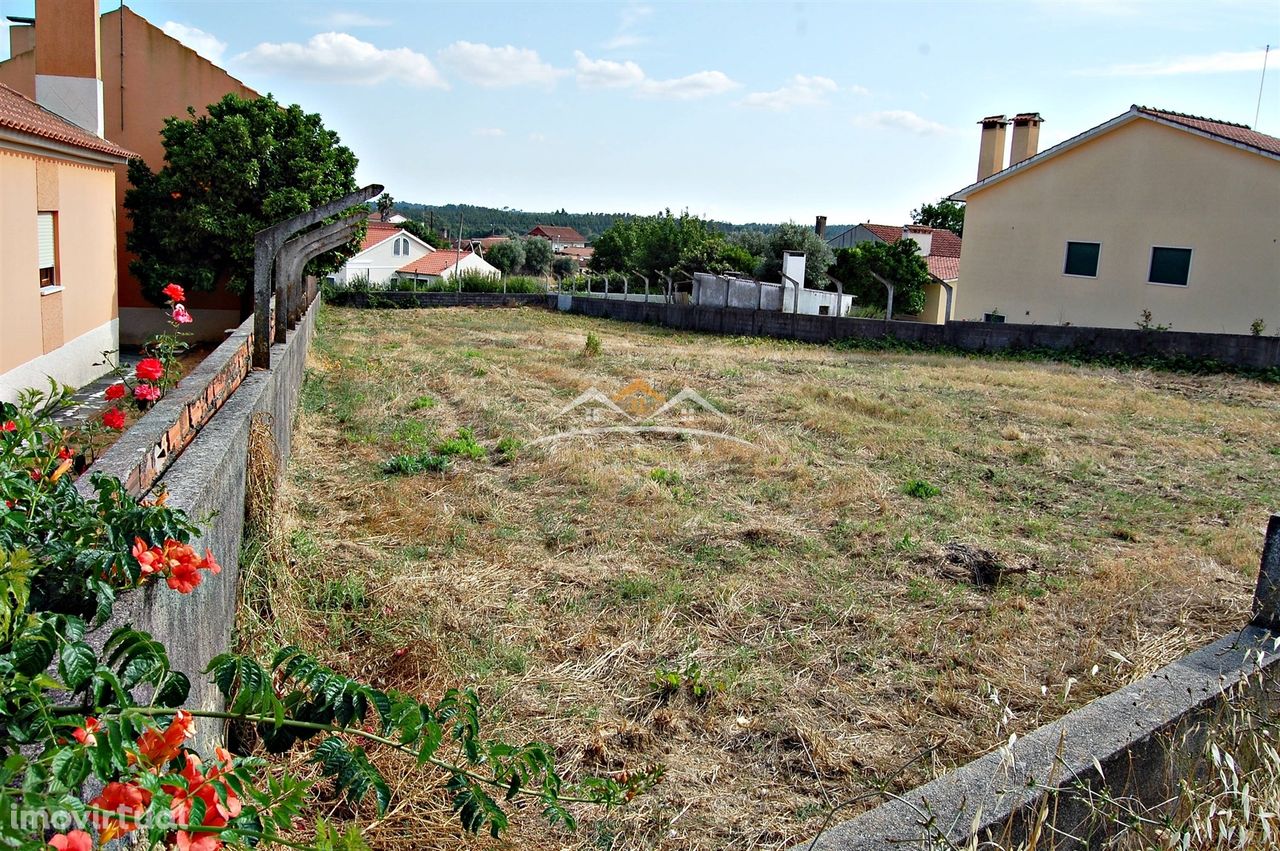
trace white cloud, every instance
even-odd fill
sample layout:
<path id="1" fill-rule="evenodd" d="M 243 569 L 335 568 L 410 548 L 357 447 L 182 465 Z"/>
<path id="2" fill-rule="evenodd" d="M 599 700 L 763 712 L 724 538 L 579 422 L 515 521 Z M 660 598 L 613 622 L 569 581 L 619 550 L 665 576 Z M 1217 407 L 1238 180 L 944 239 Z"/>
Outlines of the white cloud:
<path id="1" fill-rule="evenodd" d="M 645 73 L 639 65 L 632 61 L 618 62 L 607 60 L 592 60 L 580 51 L 575 51 L 577 80 L 580 85 L 590 88 L 617 88 L 635 86 L 643 83 L 646 77 Z"/>
<path id="2" fill-rule="evenodd" d="M 768 109 L 776 111 L 787 111 L 796 107 L 820 106 L 827 104 L 827 96 L 837 91 L 839 87 L 830 77 L 798 75 L 794 76 L 790 82 L 780 88 L 770 91 L 749 93 L 741 102 L 745 106 Z"/>
<path id="3" fill-rule="evenodd" d="M 317 80 L 370 85 L 391 81 L 419 87 L 449 88 L 447 84 L 427 57 L 408 48 L 382 49 L 346 33 L 328 32 L 313 36 L 306 44 L 265 42 L 236 57 L 237 61 L 262 69 Z"/>
<path id="4" fill-rule="evenodd" d="M 505 131 L 501 128 L 477 128 L 471 132 L 473 135 L 481 137 L 489 137 L 493 138 L 505 136 Z"/>
<path id="5" fill-rule="evenodd" d="M 1078 76 L 1126 77 L 1131 76 L 1170 76 L 1174 75 L 1243 72 L 1260 73 L 1263 65 L 1264 50 L 1247 51 L 1227 51 L 1208 54 L 1194 55 L 1150 62 L 1118 64 L 1098 69 L 1088 69 L 1076 72 Z"/>
<path id="6" fill-rule="evenodd" d="M 619 24 L 616 34 L 601 44 L 602 48 L 609 50 L 617 50 L 637 46 L 649 41 L 648 37 L 636 33 L 635 29 L 654 13 L 651 6 L 633 4 L 622 8 L 619 14 Z"/>
<path id="7" fill-rule="evenodd" d="M 348 11 L 333 11 L 321 19 L 324 25 L 337 29 L 365 27 L 383 27 L 390 26 L 392 22 L 390 19 L 371 16 L 360 12 Z"/>
<path id="8" fill-rule="evenodd" d="M 528 135 L 529 142 L 542 143 L 547 141 L 548 139 L 547 135 L 537 132 L 533 132 Z"/>
<path id="9" fill-rule="evenodd" d="M 601 43 L 602 48 L 608 50 L 618 50 L 638 46 L 647 43 L 649 39 L 647 37 L 634 34 L 619 34 Z"/>
<path id="10" fill-rule="evenodd" d="M 593 60 L 580 51 L 575 51 L 576 63 L 575 71 L 579 85 L 588 88 L 606 88 L 627 89 L 642 97 L 689 100 L 722 94 L 741 86 L 719 70 L 702 71 L 678 78 L 659 80 L 650 78 L 637 63 L 631 61 Z"/>
<path id="11" fill-rule="evenodd" d="M 725 93 L 739 87 L 739 84 L 720 71 L 703 71 L 681 77 L 665 80 L 646 80 L 639 86 L 639 92 L 646 97 L 685 100 L 696 99 Z"/>
<path id="12" fill-rule="evenodd" d="M 161 28 L 163 32 L 195 51 L 199 55 L 215 63 L 220 62 L 227 47 L 226 43 L 220 40 L 213 35 L 197 28 L 173 21 L 166 21 Z"/>
<path id="13" fill-rule="evenodd" d="M 933 136 L 948 135 L 954 132 L 952 128 L 937 122 L 924 118 L 909 110 L 888 110 L 860 115 L 855 117 L 854 121 L 858 126 L 871 129 L 903 131 L 922 136 Z"/>
<path id="14" fill-rule="evenodd" d="M 523 85 L 551 85 L 566 72 L 542 61 L 536 51 L 512 46 L 494 47 L 486 44 L 458 41 L 439 51 L 437 58 L 442 64 L 470 82 L 487 87 L 503 87 Z"/>

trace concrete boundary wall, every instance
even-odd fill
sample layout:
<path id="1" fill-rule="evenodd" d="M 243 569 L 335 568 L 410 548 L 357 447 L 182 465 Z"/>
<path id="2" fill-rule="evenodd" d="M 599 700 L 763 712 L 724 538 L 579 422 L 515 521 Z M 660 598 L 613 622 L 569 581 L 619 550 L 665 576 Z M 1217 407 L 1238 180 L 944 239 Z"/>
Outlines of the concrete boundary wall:
<path id="1" fill-rule="evenodd" d="M 1095 328 L 953 321 L 944 325 L 750 310 L 745 309 L 632 301 L 575 295 L 566 310 L 581 315 L 648 323 L 686 330 L 735 335 L 766 336 L 820 343 L 848 339 L 893 339 L 978 352 L 1039 348 L 1103 355 L 1184 357 L 1192 359 L 1211 359 L 1227 366 L 1252 369 L 1280 368 L 1280 337 Z"/>
<path id="2" fill-rule="evenodd" d="M 120 595 L 112 619 L 92 632 L 90 639 L 100 644 L 117 628 L 127 623 L 149 632 L 167 646 L 173 666 L 187 675 L 193 684 L 188 707 L 215 710 L 222 709 L 222 697 L 202 672 L 213 657 L 229 648 L 237 611 L 239 558 L 243 537 L 247 454 L 251 420 L 256 413 L 267 413 L 281 465 L 289 454 L 293 419 L 303 380 L 307 350 L 315 327 L 318 299 L 289 333 L 285 343 L 272 346 L 272 369 L 248 371 L 222 402 L 219 411 L 190 433 L 185 450 L 175 458 L 168 458 L 157 483 L 168 491 L 167 506 L 183 509 L 203 530 L 193 544 L 199 551 L 210 548 L 224 570 L 217 576 L 208 576 L 190 595 L 180 595 L 159 582 Z M 167 434 L 192 401 L 239 370 L 241 360 L 251 350 L 252 316 L 112 447 L 76 483 L 83 492 L 91 491 L 88 473 L 105 473 L 123 479 L 154 451 L 156 435 Z M 200 728 L 200 743 L 205 746 L 221 739 L 221 732 L 206 721 Z"/>
<path id="3" fill-rule="evenodd" d="M 422 308 L 464 306 L 489 306 L 493 307 L 530 305 L 547 306 L 549 296 L 544 293 L 509 293 L 434 292 L 379 291 L 370 293 L 358 292 L 341 292 L 328 300 L 334 305 L 364 308 Z"/>

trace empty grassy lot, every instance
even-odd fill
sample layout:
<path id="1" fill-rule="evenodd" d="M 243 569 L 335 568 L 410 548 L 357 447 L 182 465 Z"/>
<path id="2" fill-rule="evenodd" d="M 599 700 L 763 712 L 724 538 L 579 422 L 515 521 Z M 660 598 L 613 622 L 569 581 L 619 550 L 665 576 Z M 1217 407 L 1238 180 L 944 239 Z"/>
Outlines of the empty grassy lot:
<path id="1" fill-rule="evenodd" d="M 533 310 L 360 311 L 328 308 L 314 346 L 283 499 L 287 515 L 274 560 L 262 559 L 248 571 L 242 633 L 248 644 L 303 643 L 336 667 L 384 686 L 431 696 L 452 685 L 474 684 L 505 736 L 550 742 L 569 776 L 665 763 L 666 780 L 620 812 L 585 812 L 577 834 L 550 831 L 533 812 L 517 815 L 505 847 L 525 849 L 776 849 L 811 836 L 828 811 L 906 765 L 890 788 L 908 788 L 1135 678 L 1245 622 L 1268 511 L 1280 506 L 1280 387 L 1227 376 L 1198 377 L 918 354 L 845 352 L 829 347 L 693 335 Z M 703 413 L 679 424 L 685 434 L 607 434 L 530 444 L 543 436 L 609 423 L 559 411 L 592 385 L 612 397 L 638 378 L 664 398 L 692 387 L 729 418 Z M 492 840 L 458 838 L 444 794 L 386 759 L 399 796 L 392 814 L 365 834 L 376 848 L 430 848 L 493 847 Z M 390 456 L 422 453 L 469 428 L 485 452 L 454 456 L 449 471 L 389 476 L 381 467 Z M 997 586 L 980 586 L 945 554 L 949 543 L 987 550 L 1006 570 Z M 722 431 L 750 444 L 694 434 L 693 428 Z M 597 357 L 583 354 L 589 331 L 601 341 Z"/>

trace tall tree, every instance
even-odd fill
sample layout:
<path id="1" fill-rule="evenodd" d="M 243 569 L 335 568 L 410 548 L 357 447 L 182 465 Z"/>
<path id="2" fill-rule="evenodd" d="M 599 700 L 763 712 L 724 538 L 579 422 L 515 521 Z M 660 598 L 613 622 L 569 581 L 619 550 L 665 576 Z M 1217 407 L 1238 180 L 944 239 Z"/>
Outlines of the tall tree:
<path id="1" fill-rule="evenodd" d="M 961 204 L 942 197 L 935 205 L 926 203 L 911 212 L 911 217 L 913 224 L 950 230 L 959 236 L 963 235 L 965 207 Z"/>
<path id="2" fill-rule="evenodd" d="M 759 270 L 760 277 L 767 280 L 781 280 L 782 260 L 784 251 L 797 251 L 806 254 L 805 281 L 806 286 L 817 289 L 832 289 L 825 274 L 834 262 L 834 254 L 826 241 L 811 228 L 807 226 L 790 222 L 781 225 L 766 237 L 765 244 L 765 254 Z"/>
<path id="3" fill-rule="evenodd" d="M 484 259 L 505 275 L 519 273 L 525 264 L 526 256 L 523 241 L 518 239 L 510 239 L 495 244 L 484 251 Z"/>
<path id="4" fill-rule="evenodd" d="M 384 192 L 377 200 L 377 207 L 381 220 L 386 221 L 389 216 L 393 213 L 395 202 L 393 197 L 388 193 Z"/>
<path id="5" fill-rule="evenodd" d="M 246 310 L 252 301 L 254 232 L 355 190 L 356 157 L 315 114 L 305 113 L 298 104 L 283 108 L 271 95 L 250 101 L 229 93 L 198 118 L 191 108 L 187 118 L 168 118 L 161 132 L 165 150 L 165 166 L 155 173 L 140 158 L 130 162 L 128 172 L 132 187 L 125 194 L 125 205 L 134 224 L 126 244 L 138 257 L 129 265 L 151 300 L 163 305 L 162 288 L 172 281 L 194 290 L 211 290 L 220 283 L 241 295 Z M 318 275 L 331 271 L 359 247 L 358 239 L 317 259 L 307 268 Z"/>
<path id="6" fill-rule="evenodd" d="M 855 295 L 857 307 L 877 307 L 883 310 L 887 308 L 887 289 L 872 272 L 893 283 L 895 290 L 895 313 L 918 314 L 925 308 L 926 288 L 932 280 L 925 260 L 918 252 L 918 244 L 912 239 L 901 239 L 891 244 L 869 241 L 836 252 L 836 262 L 832 275 L 843 283 L 845 292 Z"/>
<path id="7" fill-rule="evenodd" d="M 523 241 L 524 255 L 523 267 L 528 274 L 537 275 L 544 275 L 549 273 L 554 255 L 554 251 L 550 241 L 541 237 L 532 237 Z"/>

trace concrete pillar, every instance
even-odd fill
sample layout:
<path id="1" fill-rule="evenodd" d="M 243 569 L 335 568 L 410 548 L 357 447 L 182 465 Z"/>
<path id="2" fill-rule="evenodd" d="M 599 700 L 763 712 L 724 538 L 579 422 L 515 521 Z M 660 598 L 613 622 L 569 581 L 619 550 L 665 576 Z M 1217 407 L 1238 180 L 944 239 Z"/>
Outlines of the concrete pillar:
<path id="1" fill-rule="evenodd" d="M 1280 632 L 1280 514 L 1271 515 L 1266 535 L 1258 579 L 1253 602 L 1253 614 L 1251 625 Z"/>

